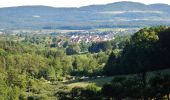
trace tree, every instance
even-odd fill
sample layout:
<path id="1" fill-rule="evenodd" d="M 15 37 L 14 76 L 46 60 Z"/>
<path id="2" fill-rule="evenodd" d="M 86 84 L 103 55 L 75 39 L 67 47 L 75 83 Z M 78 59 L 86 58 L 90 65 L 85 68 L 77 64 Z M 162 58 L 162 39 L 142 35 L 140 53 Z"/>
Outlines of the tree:
<path id="1" fill-rule="evenodd" d="M 170 28 L 166 28 L 168 29 L 161 30 L 158 34 L 159 40 L 158 41 L 158 45 L 156 49 L 157 49 L 157 54 L 155 58 L 156 58 L 156 59 L 155 63 L 159 66 L 164 66 L 164 68 L 169 68 L 170 64 L 169 60 L 170 56 L 170 52 L 169 54 L 170 48 L 170 42 L 169 44 L 170 40 Z"/>
<path id="2" fill-rule="evenodd" d="M 92 44 L 88 49 L 89 52 L 96 53 L 101 51 L 105 51 L 113 49 L 112 48 L 112 46 L 110 41 L 105 41 L 107 42 L 102 42 L 92 43 Z"/>
<path id="3" fill-rule="evenodd" d="M 69 55 L 78 54 L 80 51 L 80 47 L 76 44 L 72 45 L 68 45 L 70 46 L 66 49 L 66 54 Z"/>
<path id="4" fill-rule="evenodd" d="M 115 68 L 117 67 L 115 67 L 117 62 L 117 58 L 113 52 L 112 52 L 109 57 L 107 62 L 103 70 L 104 70 L 104 74 L 109 76 L 115 74 L 117 70 Z"/>
<path id="5" fill-rule="evenodd" d="M 108 84 L 104 84 L 101 91 L 102 91 L 102 93 L 107 99 L 112 100 L 113 98 L 113 91 L 114 91 L 111 83 L 106 83 Z"/>
<path id="6" fill-rule="evenodd" d="M 6 75 L 0 74 L 1 75 L 0 80 L 0 98 L 3 100 L 7 100 L 8 94 L 8 89 L 9 89 L 6 83 L 6 81 L 4 77 Z"/>
<path id="7" fill-rule="evenodd" d="M 135 77 L 130 77 L 128 78 L 122 83 L 124 88 L 125 88 L 125 89 L 124 93 L 126 97 L 138 99 L 142 97 L 143 93 L 142 95 L 142 91 L 145 89 L 143 88 L 142 87 L 141 81 L 139 77 L 133 76 Z"/>
<path id="8" fill-rule="evenodd" d="M 158 99 L 160 99 L 165 96 L 167 96 L 167 100 L 170 100 L 169 94 L 170 92 L 170 75 L 164 75 L 158 74 L 156 75 L 149 80 L 150 87 L 151 89 L 151 93 L 150 93 L 152 97 L 154 97 Z"/>
<path id="9" fill-rule="evenodd" d="M 17 87 L 10 88 L 12 87 L 10 87 L 8 91 L 9 91 L 8 94 L 8 99 L 6 100 L 18 100 L 19 98 L 20 93 L 20 89 Z"/>
<path id="10" fill-rule="evenodd" d="M 74 87 L 73 89 L 72 87 L 71 94 L 71 98 L 74 100 L 82 100 L 83 98 L 83 94 L 84 88 L 80 87 Z"/>
<path id="11" fill-rule="evenodd" d="M 113 96 L 116 100 L 120 100 L 125 97 L 125 88 L 123 83 L 126 81 L 126 77 L 115 77 L 112 81 L 112 88 L 113 90 L 112 94 L 113 92 Z"/>
<path id="12" fill-rule="evenodd" d="M 63 57 L 61 60 L 62 67 L 63 75 L 64 76 L 69 75 L 71 73 L 72 67 L 72 61 L 71 57 Z"/>
<path id="13" fill-rule="evenodd" d="M 63 71 L 61 62 L 59 58 L 55 60 L 55 66 L 54 64 L 55 73 L 57 78 L 61 77 L 63 75 Z"/>
<path id="14" fill-rule="evenodd" d="M 83 96 L 85 97 L 85 100 L 100 100 L 101 96 L 100 98 L 101 94 L 100 96 L 100 88 L 94 84 L 90 84 L 92 85 L 88 85 L 83 92 Z"/>
<path id="15" fill-rule="evenodd" d="M 56 79 L 56 75 L 55 70 L 51 65 L 47 70 L 47 79 L 51 81 L 57 80 Z"/>
<path id="16" fill-rule="evenodd" d="M 26 77 L 27 76 L 18 74 L 16 70 L 9 70 L 7 75 L 7 79 L 6 82 L 7 80 L 7 85 L 11 87 L 15 87 L 24 88 L 26 87 Z"/>

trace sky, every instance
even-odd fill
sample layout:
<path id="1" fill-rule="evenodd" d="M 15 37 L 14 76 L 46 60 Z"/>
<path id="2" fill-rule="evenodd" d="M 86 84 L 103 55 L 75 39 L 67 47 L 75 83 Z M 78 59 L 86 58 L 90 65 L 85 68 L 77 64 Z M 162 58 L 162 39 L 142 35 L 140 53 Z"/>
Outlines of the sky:
<path id="1" fill-rule="evenodd" d="M 78 7 L 90 5 L 97 4 L 104 4 L 111 3 L 115 2 L 122 1 L 122 0 L 0 0 L 0 7 L 8 7 L 17 6 L 32 5 L 42 5 L 56 7 Z M 139 2 L 147 4 L 159 3 L 163 3 L 168 4 L 170 5 L 170 0 L 123 0 L 124 1 L 128 1 Z"/>

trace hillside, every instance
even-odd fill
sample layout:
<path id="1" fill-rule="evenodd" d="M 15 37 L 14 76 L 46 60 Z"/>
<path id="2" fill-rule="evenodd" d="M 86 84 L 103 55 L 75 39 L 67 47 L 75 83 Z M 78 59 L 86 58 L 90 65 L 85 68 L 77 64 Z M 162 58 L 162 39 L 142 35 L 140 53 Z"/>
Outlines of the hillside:
<path id="1" fill-rule="evenodd" d="M 123 27 L 141 27 L 145 26 L 162 25 L 169 25 L 170 23 L 170 18 L 169 20 L 170 14 L 170 6 L 165 4 L 156 4 L 146 5 L 141 3 L 131 2 L 115 2 L 117 3 L 113 3 L 105 5 L 93 5 L 77 8 L 57 8 L 45 6 L 22 6 L 16 7 L 0 8 L 0 29 L 19 29 L 17 28 L 24 29 L 22 28 L 31 29 L 56 29 L 54 28 L 63 29 L 87 29 L 96 28 Z"/>

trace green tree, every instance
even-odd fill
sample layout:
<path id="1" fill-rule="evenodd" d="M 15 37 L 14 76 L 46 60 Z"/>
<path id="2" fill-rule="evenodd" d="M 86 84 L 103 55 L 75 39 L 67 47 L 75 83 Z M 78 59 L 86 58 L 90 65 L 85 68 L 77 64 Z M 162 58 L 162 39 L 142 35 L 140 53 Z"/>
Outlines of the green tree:
<path id="1" fill-rule="evenodd" d="M 9 89 L 6 83 L 5 77 L 4 76 L 6 75 L 0 74 L 1 75 L 0 80 L 0 97 L 2 100 L 6 100 L 8 96 L 8 89 Z"/>
<path id="2" fill-rule="evenodd" d="M 69 45 L 69 46 L 66 50 L 66 54 L 69 55 L 78 54 L 80 51 L 80 47 L 76 44 L 72 44 L 74 45 Z"/>
<path id="3" fill-rule="evenodd" d="M 47 70 L 47 79 L 51 81 L 57 80 L 56 79 L 56 75 L 55 70 L 51 65 Z"/>
<path id="4" fill-rule="evenodd" d="M 106 83 L 108 84 L 104 84 L 101 91 L 102 91 L 102 93 L 107 99 L 112 100 L 113 98 L 113 91 L 114 91 L 111 83 Z"/>
<path id="5" fill-rule="evenodd" d="M 116 67 L 117 59 L 116 55 L 112 52 L 109 57 L 107 62 L 103 70 L 104 74 L 109 76 L 110 75 L 116 74 L 117 72 L 116 73 L 117 70 L 116 69 L 117 65 Z"/>

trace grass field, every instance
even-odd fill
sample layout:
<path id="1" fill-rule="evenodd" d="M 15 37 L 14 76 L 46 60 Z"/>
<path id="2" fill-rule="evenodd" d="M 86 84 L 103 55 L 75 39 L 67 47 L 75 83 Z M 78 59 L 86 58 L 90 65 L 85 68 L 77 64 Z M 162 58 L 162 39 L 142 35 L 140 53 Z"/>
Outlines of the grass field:
<path id="1" fill-rule="evenodd" d="M 100 87 L 101 87 L 106 83 L 111 82 L 114 77 L 120 77 L 118 76 L 113 76 L 111 77 L 102 77 L 93 79 L 89 79 L 81 81 L 76 80 L 72 82 L 67 82 L 66 85 L 67 86 L 71 88 L 77 86 L 81 87 L 85 87 L 90 84 L 95 84 Z M 162 70 L 158 71 L 148 72 L 147 76 L 148 74 L 148 78 L 152 77 L 153 76 L 157 73 L 166 74 L 170 74 L 170 69 L 165 69 L 167 70 Z M 135 75 L 136 74 L 133 74 L 129 75 L 121 75 L 123 76 L 130 77 Z"/>
<path id="2" fill-rule="evenodd" d="M 103 77 L 94 79 L 89 79 L 82 81 L 77 81 L 66 84 L 67 86 L 72 87 L 78 86 L 81 87 L 85 87 L 90 84 L 96 84 L 96 85 L 101 87 L 103 85 L 108 82 L 109 82 L 114 78 L 112 77 Z"/>

